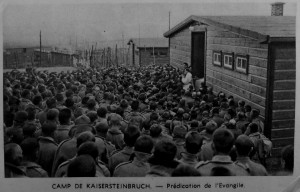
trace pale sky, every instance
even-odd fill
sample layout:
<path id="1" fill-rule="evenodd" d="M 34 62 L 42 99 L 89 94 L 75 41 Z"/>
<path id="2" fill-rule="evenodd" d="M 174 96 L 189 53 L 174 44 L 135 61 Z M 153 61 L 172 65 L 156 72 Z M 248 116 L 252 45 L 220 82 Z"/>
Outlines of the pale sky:
<path id="1" fill-rule="evenodd" d="M 44 4 L 32 3 L 28 4 L 20 3 L 16 4 L 10 3 L 3 9 L 3 34 L 4 48 L 13 47 L 22 47 L 39 46 L 39 31 L 42 30 L 42 41 L 44 46 L 67 46 L 71 41 L 74 46 L 77 38 L 78 45 L 83 45 L 86 41 L 91 45 L 97 42 L 99 46 L 109 40 L 122 40 L 122 32 L 125 39 L 143 37 L 163 37 L 163 33 L 168 30 L 168 18 L 169 10 L 171 13 L 171 27 L 177 24 L 186 18 L 191 15 L 247 15 L 270 16 L 271 12 L 270 2 L 265 3 L 228 3 L 149 3 L 93 3 L 86 4 L 70 3 L 66 4 L 52 3 Z M 284 16 L 296 15 L 296 3 L 289 2 L 284 5 Z"/>

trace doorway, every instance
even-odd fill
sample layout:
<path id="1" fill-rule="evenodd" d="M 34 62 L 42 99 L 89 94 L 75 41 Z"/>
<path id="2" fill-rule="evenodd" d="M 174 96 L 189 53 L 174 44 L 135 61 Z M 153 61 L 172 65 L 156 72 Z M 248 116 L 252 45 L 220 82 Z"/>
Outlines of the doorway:
<path id="1" fill-rule="evenodd" d="M 205 32 L 193 32 L 192 35 L 192 41 L 191 59 L 191 65 L 193 78 L 200 79 L 202 80 L 200 81 L 206 81 L 204 80 L 205 78 Z"/>

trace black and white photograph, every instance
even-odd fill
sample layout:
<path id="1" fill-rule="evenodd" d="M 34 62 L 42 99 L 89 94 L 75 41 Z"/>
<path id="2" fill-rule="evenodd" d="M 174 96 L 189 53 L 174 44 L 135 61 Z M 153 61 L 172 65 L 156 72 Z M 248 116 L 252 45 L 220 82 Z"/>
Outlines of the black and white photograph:
<path id="1" fill-rule="evenodd" d="M 3 145 L 0 149 L 2 177 L 0 183 L 6 191 L 102 191 L 237 191 L 300 191 L 300 178 L 297 170 L 297 136 L 296 85 L 296 31 L 297 1 L 184 1 L 84 1 L 70 0 L 49 2 L 33 0 L 25 1 L 14 0 L 1 3 L 2 21 L 2 103 Z"/>

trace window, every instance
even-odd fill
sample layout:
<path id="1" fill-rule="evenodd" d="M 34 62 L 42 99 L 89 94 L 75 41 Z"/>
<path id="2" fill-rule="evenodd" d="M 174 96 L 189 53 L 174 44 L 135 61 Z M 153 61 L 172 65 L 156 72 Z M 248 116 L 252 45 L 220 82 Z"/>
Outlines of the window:
<path id="1" fill-rule="evenodd" d="M 162 56 L 167 56 L 167 52 L 161 51 L 159 54 Z"/>
<path id="2" fill-rule="evenodd" d="M 220 51 L 213 51 L 213 64 L 218 66 L 222 66 L 222 56 L 221 58 L 222 52 Z"/>
<path id="3" fill-rule="evenodd" d="M 233 70 L 233 53 L 224 53 L 223 56 L 223 63 L 224 67 L 229 69 Z"/>
<path id="4" fill-rule="evenodd" d="M 157 50 L 156 52 L 155 50 L 153 55 L 153 51 L 150 52 L 151 56 L 154 56 L 152 55 L 157 56 L 158 54 Z"/>
<path id="5" fill-rule="evenodd" d="M 235 61 L 236 59 L 236 70 L 240 72 L 247 73 L 248 71 L 247 72 L 248 68 L 248 56 L 245 56 L 237 55 Z"/>

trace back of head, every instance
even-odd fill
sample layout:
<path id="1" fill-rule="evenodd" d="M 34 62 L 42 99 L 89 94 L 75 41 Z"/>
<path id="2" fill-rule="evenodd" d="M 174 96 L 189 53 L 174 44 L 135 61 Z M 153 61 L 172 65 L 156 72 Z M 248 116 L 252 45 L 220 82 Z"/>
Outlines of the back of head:
<path id="1" fill-rule="evenodd" d="M 87 113 L 86 116 L 89 117 L 89 118 L 92 124 L 93 123 L 97 120 L 98 117 L 96 111 L 91 111 Z"/>
<path id="2" fill-rule="evenodd" d="M 54 120 L 58 118 L 59 114 L 59 110 L 57 109 L 52 108 L 54 109 L 49 109 L 47 113 L 47 120 L 53 121 Z"/>
<path id="3" fill-rule="evenodd" d="M 176 125 L 173 130 L 173 137 L 176 138 L 185 138 L 186 132 L 187 134 L 187 127 L 186 127 L 182 125 Z"/>
<path id="4" fill-rule="evenodd" d="M 200 150 L 202 145 L 203 139 L 199 133 L 195 131 L 191 131 L 193 132 L 188 132 L 185 138 L 185 148 L 187 152 L 193 154 L 197 154 Z"/>
<path id="5" fill-rule="evenodd" d="M 234 136 L 231 131 L 228 130 L 224 128 L 220 128 L 216 130 L 213 135 L 213 140 L 214 148 L 216 152 L 225 154 L 229 154 L 229 153 L 233 146 L 234 142 Z"/>
<path id="6" fill-rule="evenodd" d="M 220 167 L 216 167 L 212 168 L 210 176 L 234 176 L 235 174 L 230 171 L 230 170 L 224 167 L 218 166 Z"/>
<path id="7" fill-rule="evenodd" d="M 26 111 L 18 111 L 15 115 L 14 117 L 14 121 L 18 124 L 23 124 L 26 120 L 27 122 L 28 116 L 28 115 Z"/>
<path id="8" fill-rule="evenodd" d="M 284 168 L 287 170 L 292 172 L 294 168 L 294 147 L 292 145 L 288 145 L 283 148 L 281 152 L 281 157 L 283 161 L 284 159 Z"/>
<path id="9" fill-rule="evenodd" d="M 248 136 L 244 135 L 239 135 L 241 136 L 238 136 L 235 142 L 235 146 L 237 150 L 238 155 L 241 156 L 248 156 L 254 146 L 253 142 L 251 140 Z"/>
<path id="10" fill-rule="evenodd" d="M 137 139 L 140 135 L 140 132 L 138 127 L 133 125 L 129 125 L 126 129 L 124 133 L 124 141 L 127 146 L 132 147 L 134 146 Z"/>
<path id="11" fill-rule="evenodd" d="M 75 119 L 75 125 L 79 125 L 88 124 L 91 122 L 88 116 L 84 115 L 82 115 L 78 117 Z"/>
<path id="12" fill-rule="evenodd" d="M 133 111 L 137 111 L 139 108 L 139 101 L 137 100 L 133 100 L 131 104 L 131 107 Z"/>
<path id="13" fill-rule="evenodd" d="M 251 112 L 251 118 L 253 119 L 259 117 L 260 113 L 261 112 L 257 109 L 252 109 Z"/>
<path id="14" fill-rule="evenodd" d="M 201 176 L 200 172 L 198 170 L 191 166 L 182 164 L 176 167 L 176 168 L 172 173 L 172 177 L 183 177 L 190 176 L 192 177 L 197 176 Z"/>
<path id="15" fill-rule="evenodd" d="M 115 113 L 113 113 L 108 117 L 107 121 L 108 119 L 109 125 L 113 126 L 117 126 L 121 125 L 121 123 L 122 117 L 119 115 Z"/>
<path id="16" fill-rule="evenodd" d="M 53 136 L 54 133 L 57 128 L 57 124 L 53 122 L 46 121 L 42 126 L 41 128 L 42 132 L 43 135 L 46 136 L 51 136 L 49 137 Z"/>
<path id="17" fill-rule="evenodd" d="M 54 98 L 49 98 L 49 100 L 48 98 L 46 102 L 47 108 L 52 109 L 50 108 L 55 108 L 57 103 L 56 104 L 56 99 Z"/>
<path id="18" fill-rule="evenodd" d="M 35 138 L 28 138 L 24 139 L 20 145 L 21 148 L 23 152 L 23 155 L 29 157 L 35 157 L 36 153 L 37 152 L 39 148 L 39 144 L 37 139 Z"/>
<path id="19" fill-rule="evenodd" d="M 90 99 L 87 101 L 87 105 L 88 109 L 93 109 L 96 105 L 96 101 L 94 99 Z"/>
<path id="20" fill-rule="evenodd" d="M 14 143 L 10 143 L 5 145 L 4 146 L 4 151 L 5 163 L 10 163 L 14 165 L 19 166 L 21 163 L 23 158 L 22 151 L 21 147 L 18 144 Z"/>
<path id="21" fill-rule="evenodd" d="M 75 158 L 75 159 L 71 161 L 68 167 L 67 173 L 67 177 L 95 177 L 96 173 L 96 167 L 95 160 L 89 155 L 82 155 Z"/>
<path id="22" fill-rule="evenodd" d="M 62 109 L 59 111 L 59 121 L 61 125 L 66 125 L 64 124 L 68 123 L 71 118 L 72 114 L 70 109 L 66 108 Z"/>
<path id="23" fill-rule="evenodd" d="M 104 107 L 100 107 L 99 109 L 98 107 L 97 114 L 98 116 L 102 118 L 105 118 L 107 113 L 107 109 Z"/>
<path id="24" fill-rule="evenodd" d="M 95 142 L 95 137 L 92 132 L 88 131 L 87 131 L 80 133 L 77 137 L 77 148 L 79 148 L 81 144 L 86 143 L 84 142 L 90 141 Z"/>
<path id="25" fill-rule="evenodd" d="M 82 143 L 77 150 L 77 154 L 78 156 L 83 155 L 89 155 L 94 159 L 96 159 L 98 157 L 99 153 L 98 148 L 95 142 L 89 141 L 85 141 L 87 142 Z"/>
<path id="26" fill-rule="evenodd" d="M 152 157 L 148 161 L 152 164 L 157 164 L 167 166 L 169 166 L 172 161 L 173 161 L 175 157 L 177 152 L 177 148 L 175 144 L 171 141 L 165 140 L 160 140 L 155 146 L 154 152 Z"/>
<path id="27" fill-rule="evenodd" d="M 207 122 L 205 126 L 205 129 L 208 134 L 212 134 L 216 131 L 214 130 L 217 130 L 218 126 L 216 122 L 212 120 L 208 122 Z"/>
<path id="28" fill-rule="evenodd" d="M 29 107 L 24 111 L 26 111 L 28 116 L 27 117 L 29 121 L 30 121 L 34 120 L 36 115 L 36 111 L 35 108 L 31 107 Z"/>
<path id="29" fill-rule="evenodd" d="M 28 124 L 26 123 L 23 127 L 23 133 L 24 137 L 33 137 L 35 132 L 36 132 L 37 128 L 37 125 L 29 123 Z"/>
<path id="30" fill-rule="evenodd" d="M 101 123 L 97 123 L 95 127 L 97 133 L 104 134 L 106 134 L 108 131 L 109 127 L 107 123 L 105 122 L 99 122 Z"/>
<path id="31" fill-rule="evenodd" d="M 146 135 L 142 135 L 144 136 L 140 136 L 136 141 L 134 147 L 135 151 L 146 153 L 151 153 L 154 145 L 154 143 L 151 137 L 150 137 Z"/>
<path id="32" fill-rule="evenodd" d="M 251 123 L 248 125 L 250 129 L 250 133 L 254 133 L 258 132 L 258 125 L 255 123 Z"/>
<path id="33" fill-rule="evenodd" d="M 153 124 L 152 126 L 151 124 L 150 131 L 150 136 L 154 138 L 158 137 L 161 133 L 162 131 L 162 129 L 160 125 L 158 124 Z"/>

